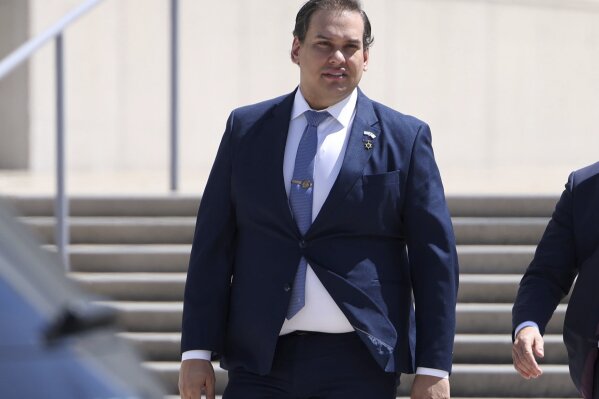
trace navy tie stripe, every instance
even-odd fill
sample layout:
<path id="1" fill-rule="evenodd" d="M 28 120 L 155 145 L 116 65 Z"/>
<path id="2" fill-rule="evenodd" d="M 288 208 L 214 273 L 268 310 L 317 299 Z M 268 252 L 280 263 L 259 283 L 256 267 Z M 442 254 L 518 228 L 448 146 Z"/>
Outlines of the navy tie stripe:
<path id="1" fill-rule="evenodd" d="M 318 112 L 309 110 L 304 113 L 307 121 L 307 124 L 300 141 L 297 151 L 289 198 L 291 209 L 298 227 L 302 235 L 307 232 L 312 222 L 313 182 L 314 159 L 316 154 L 317 146 L 317 126 L 331 115 L 327 112 Z M 287 315 L 287 319 L 290 319 L 305 306 L 305 287 L 307 264 L 306 258 L 301 257 L 293 284 Z"/>

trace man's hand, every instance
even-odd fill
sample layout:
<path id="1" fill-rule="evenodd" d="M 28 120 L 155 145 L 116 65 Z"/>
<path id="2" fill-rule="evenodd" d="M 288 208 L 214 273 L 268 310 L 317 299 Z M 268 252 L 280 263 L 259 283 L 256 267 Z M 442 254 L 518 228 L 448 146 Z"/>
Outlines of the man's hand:
<path id="1" fill-rule="evenodd" d="M 179 388 L 181 399 L 197 399 L 201 398 L 202 389 L 204 391 L 207 399 L 215 399 L 215 374 L 211 362 L 207 360 L 192 359 L 181 362 L 179 377 Z"/>
<path id="2" fill-rule="evenodd" d="M 433 376 L 419 374 L 415 376 L 412 386 L 411 395 L 411 399 L 450 399 L 450 387 L 449 380 Z"/>
<path id="3" fill-rule="evenodd" d="M 544 356 L 544 342 L 542 336 L 536 328 L 532 327 L 525 327 L 519 331 L 515 339 L 512 349 L 512 355 L 514 367 L 524 379 L 536 378 L 543 373 L 534 357 L 543 358 Z"/>

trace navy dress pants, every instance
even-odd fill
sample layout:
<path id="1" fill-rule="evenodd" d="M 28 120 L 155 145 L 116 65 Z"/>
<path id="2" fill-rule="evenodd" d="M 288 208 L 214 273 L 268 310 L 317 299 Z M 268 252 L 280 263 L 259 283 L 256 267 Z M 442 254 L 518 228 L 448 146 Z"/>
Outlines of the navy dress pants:
<path id="1" fill-rule="evenodd" d="M 303 333 L 299 332 L 280 337 L 277 346 L 272 369 L 269 375 L 263 376 L 251 373 L 243 369 L 230 370 L 228 384 L 222 399 L 394 399 L 399 381 L 398 374 L 384 372 L 371 355 L 355 333 L 336 334 L 314 333 Z"/>

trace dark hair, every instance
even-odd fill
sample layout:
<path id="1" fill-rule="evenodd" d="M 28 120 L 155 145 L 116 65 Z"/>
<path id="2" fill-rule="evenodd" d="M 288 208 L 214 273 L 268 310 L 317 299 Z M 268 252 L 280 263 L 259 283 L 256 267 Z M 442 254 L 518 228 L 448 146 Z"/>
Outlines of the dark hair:
<path id="1" fill-rule="evenodd" d="M 308 0 L 299 11 L 296 17 L 296 21 L 293 35 L 298 38 L 300 42 L 303 42 L 307 33 L 312 15 L 319 10 L 325 10 L 354 11 L 360 13 L 364 22 L 363 45 L 364 49 L 370 48 L 374 40 L 371 34 L 371 25 L 367 15 L 362 8 L 359 0 Z"/>

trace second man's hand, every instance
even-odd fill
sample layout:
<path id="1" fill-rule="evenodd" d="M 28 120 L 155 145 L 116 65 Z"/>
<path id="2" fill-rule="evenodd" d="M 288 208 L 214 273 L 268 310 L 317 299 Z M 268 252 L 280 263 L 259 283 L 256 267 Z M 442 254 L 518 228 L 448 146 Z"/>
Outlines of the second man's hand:
<path id="1" fill-rule="evenodd" d="M 540 377 L 539 376 L 543 373 L 537 362 L 536 358 L 544 358 L 544 341 L 539 331 L 533 327 L 525 327 L 519 331 L 515 338 L 512 349 L 512 355 L 514 367 L 523 378 L 527 379 Z"/>

